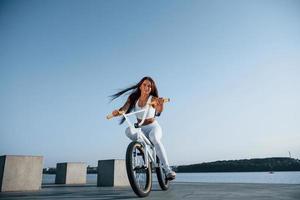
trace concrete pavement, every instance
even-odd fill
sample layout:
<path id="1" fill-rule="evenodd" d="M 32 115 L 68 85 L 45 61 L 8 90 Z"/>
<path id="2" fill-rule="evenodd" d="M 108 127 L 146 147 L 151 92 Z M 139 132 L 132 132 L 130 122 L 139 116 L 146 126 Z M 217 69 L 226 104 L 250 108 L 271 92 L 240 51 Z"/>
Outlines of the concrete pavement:
<path id="1" fill-rule="evenodd" d="M 144 199 L 162 200 L 165 199 L 171 200 L 192 199 L 215 200 L 257 200 L 300 200 L 300 184 L 266 184 L 232 183 L 186 183 L 174 182 L 168 191 L 161 191 L 158 185 L 154 183 L 151 194 Z M 130 187 L 98 187 L 94 184 L 78 185 L 71 186 L 50 184 L 48 185 L 44 185 L 40 191 L 32 192 L 8 192 L 0 193 L 0 199 L 17 200 L 41 199 L 46 200 L 77 199 L 90 200 L 127 199 L 138 199 Z"/>

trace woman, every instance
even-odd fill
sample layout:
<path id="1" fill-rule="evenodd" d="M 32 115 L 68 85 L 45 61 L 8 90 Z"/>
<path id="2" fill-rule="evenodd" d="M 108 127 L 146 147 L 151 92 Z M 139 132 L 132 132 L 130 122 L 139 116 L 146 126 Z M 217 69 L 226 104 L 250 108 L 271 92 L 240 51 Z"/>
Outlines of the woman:
<path id="1" fill-rule="evenodd" d="M 151 77 L 144 77 L 135 85 L 125 89 L 111 96 L 113 100 L 117 98 L 127 92 L 131 90 L 132 91 L 127 100 L 125 104 L 119 109 L 112 112 L 112 116 L 119 116 L 123 112 L 128 113 L 132 111 L 132 110 L 137 111 L 143 109 L 147 103 L 151 103 L 152 105 L 147 114 L 146 118 L 141 127 L 142 131 L 146 136 L 154 145 L 157 152 L 157 155 L 161 161 L 166 172 L 168 180 L 172 180 L 175 179 L 176 173 L 170 168 L 164 146 L 161 142 L 162 132 L 161 128 L 157 121 L 155 120 L 155 116 L 159 116 L 163 110 L 163 106 L 164 100 L 158 97 L 158 91 L 156 87 L 155 83 Z M 132 140 L 136 140 L 136 133 L 128 127 L 125 132 L 128 137 Z M 144 113 L 137 113 L 136 116 L 139 123 L 142 120 Z M 119 124 L 121 124 L 125 121 L 124 116 Z"/>

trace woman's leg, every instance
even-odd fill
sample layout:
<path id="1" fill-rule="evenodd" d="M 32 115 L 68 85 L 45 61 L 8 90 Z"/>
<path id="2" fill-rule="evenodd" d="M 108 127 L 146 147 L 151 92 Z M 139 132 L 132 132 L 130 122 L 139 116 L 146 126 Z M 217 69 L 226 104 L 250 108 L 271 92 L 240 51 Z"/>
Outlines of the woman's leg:
<path id="1" fill-rule="evenodd" d="M 166 172 L 167 178 L 167 179 L 171 180 L 175 179 L 176 175 L 177 174 L 173 171 L 171 169 L 169 165 L 165 149 L 161 141 L 162 133 L 162 131 L 160 125 L 156 122 L 155 122 L 150 125 L 143 128 L 142 126 L 142 130 L 148 137 L 154 145 L 156 150 L 157 155 L 161 162 Z"/>
<path id="2" fill-rule="evenodd" d="M 126 128 L 125 132 L 127 137 L 134 141 L 137 140 L 137 132 L 135 132 L 135 130 L 129 127 L 127 128 Z"/>
<path id="3" fill-rule="evenodd" d="M 151 129 L 148 134 L 149 138 L 154 145 L 156 150 L 157 155 L 163 165 L 163 166 L 167 171 L 171 171 L 167 157 L 167 155 L 164 147 L 161 141 L 162 133 L 161 127 L 160 127 L 158 123 L 157 123 L 152 126 L 151 125 Z"/>

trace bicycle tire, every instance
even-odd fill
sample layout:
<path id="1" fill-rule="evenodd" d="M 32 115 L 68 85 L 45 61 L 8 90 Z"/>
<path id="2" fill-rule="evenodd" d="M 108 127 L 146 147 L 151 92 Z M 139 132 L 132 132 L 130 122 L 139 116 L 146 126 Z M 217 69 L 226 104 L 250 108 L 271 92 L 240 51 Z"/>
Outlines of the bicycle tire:
<path id="1" fill-rule="evenodd" d="M 156 173 L 159 184 L 162 190 L 168 190 L 170 182 L 167 178 L 162 168 L 163 167 L 156 167 Z M 157 162 L 159 165 L 159 161 L 160 163 L 158 156 L 157 158 Z"/>
<path id="2" fill-rule="evenodd" d="M 136 195 L 140 197 L 144 197 L 148 196 L 151 190 L 152 186 L 152 175 L 151 164 L 149 163 L 146 164 L 146 168 L 144 169 L 139 168 L 140 171 L 144 170 L 144 171 L 146 175 L 145 187 L 141 188 L 139 185 L 139 180 L 137 180 L 136 175 L 138 173 L 135 166 L 133 166 L 133 154 L 136 148 L 138 150 L 140 155 L 144 160 L 145 162 L 145 154 L 144 150 L 142 146 L 139 142 L 133 141 L 128 145 L 126 153 L 126 165 L 127 175 L 131 186 Z"/>

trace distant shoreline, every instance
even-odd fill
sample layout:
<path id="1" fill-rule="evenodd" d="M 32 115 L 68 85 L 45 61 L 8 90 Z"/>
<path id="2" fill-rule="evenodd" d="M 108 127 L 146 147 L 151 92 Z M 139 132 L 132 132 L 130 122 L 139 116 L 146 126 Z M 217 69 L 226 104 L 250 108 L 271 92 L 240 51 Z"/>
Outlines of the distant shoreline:
<path id="1" fill-rule="evenodd" d="M 260 158 L 237 160 L 219 161 L 204 163 L 187 165 L 171 166 L 177 173 L 224 173 L 229 172 L 227 173 L 236 172 L 295 172 L 300 171 L 300 160 L 292 158 L 286 157 L 275 157 L 271 158 Z M 87 174 L 98 174 L 98 167 L 93 167 L 87 166 Z M 43 174 L 56 174 L 56 168 L 43 168 Z"/>
<path id="2" fill-rule="evenodd" d="M 261 172 L 270 173 L 270 171 L 217 171 L 213 172 L 175 172 L 178 173 L 192 173 L 190 174 L 195 173 L 252 173 Z M 300 172 L 300 170 L 296 170 L 298 171 L 272 171 L 273 173 L 280 172 Z"/>
<path id="3" fill-rule="evenodd" d="M 220 161 L 205 163 L 186 165 L 175 166 L 174 169 L 177 173 L 198 173 L 209 172 L 207 173 L 216 172 L 267 172 L 282 171 L 280 172 L 287 171 L 300 171 L 300 160 L 292 158 L 284 157 L 276 157 L 272 158 L 258 158 L 250 159 L 236 160 Z"/>
<path id="4" fill-rule="evenodd" d="M 271 171 L 230 171 L 232 172 L 226 171 L 217 171 L 219 172 L 215 171 L 217 172 L 175 172 L 179 174 L 182 173 L 191 173 L 189 174 L 198 173 L 248 173 L 263 172 L 268 173 Z M 296 171 L 272 171 L 273 173 L 280 172 L 300 172 L 300 170 Z M 57 173 L 42 173 L 45 174 L 50 175 L 54 175 Z M 96 173 L 86 173 L 89 174 L 98 174 Z"/>

